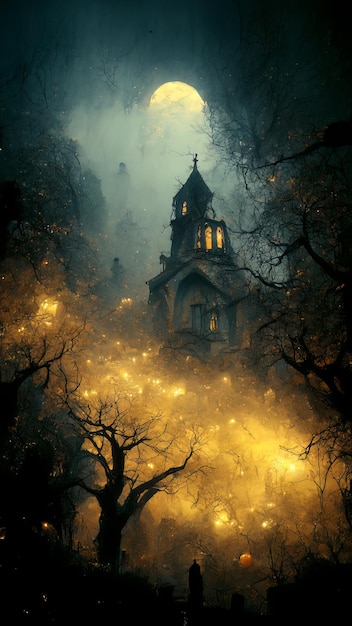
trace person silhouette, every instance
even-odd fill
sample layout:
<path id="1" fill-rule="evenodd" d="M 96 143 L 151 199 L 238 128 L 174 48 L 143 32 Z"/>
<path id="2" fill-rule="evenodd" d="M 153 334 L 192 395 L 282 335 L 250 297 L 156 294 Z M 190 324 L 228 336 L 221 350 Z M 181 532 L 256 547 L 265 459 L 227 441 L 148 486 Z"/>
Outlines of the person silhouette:
<path id="1" fill-rule="evenodd" d="M 203 598 L 203 582 L 199 564 L 197 562 L 195 558 L 192 564 L 189 569 L 189 603 L 192 608 L 198 608 L 202 606 Z"/>
<path id="2" fill-rule="evenodd" d="M 127 209 L 128 199 L 130 188 L 130 176 L 127 169 L 125 162 L 119 162 L 119 170 L 117 174 L 117 188 L 116 195 L 117 207 L 120 213 L 125 213 Z"/>

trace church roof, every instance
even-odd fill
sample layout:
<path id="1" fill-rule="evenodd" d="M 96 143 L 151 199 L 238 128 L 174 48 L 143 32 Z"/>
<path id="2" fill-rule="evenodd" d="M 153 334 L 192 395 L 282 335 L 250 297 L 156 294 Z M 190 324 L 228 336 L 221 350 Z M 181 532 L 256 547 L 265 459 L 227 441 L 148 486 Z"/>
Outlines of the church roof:
<path id="1" fill-rule="evenodd" d="M 192 172 L 186 182 L 174 197 L 173 200 L 173 206 L 176 210 L 176 218 L 181 208 L 183 203 L 186 202 L 189 209 L 194 217 L 204 217 L 206 213 L 213 196 L 213 193 L 206 184 L 198 170 L 197 165 L 197 153 L 194 158 L 194 163 Z"/>

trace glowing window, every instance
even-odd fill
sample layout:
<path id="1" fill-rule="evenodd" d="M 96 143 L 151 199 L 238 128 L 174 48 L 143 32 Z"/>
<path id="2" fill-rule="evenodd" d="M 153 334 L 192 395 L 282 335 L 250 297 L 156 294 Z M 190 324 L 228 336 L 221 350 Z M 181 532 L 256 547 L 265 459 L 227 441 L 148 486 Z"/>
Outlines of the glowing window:
<path id="1" fill-rule="evenodd" d="M 206 250 L 211 250 L 212 248 L 212 230 L 210 226 L 208 225 L 205 229 L 205 244 Z"/>
<path id="2" fill-rule="evenodd" d="M 187 206 L 187 202 L 185 200 L 182 205 L 182 215 L 185 215 L 186 214 L 188 210 Z"/>
<path id="3" fill-rule="evenodd" d="M 199 250 L 201 247 L 201 228 L 199 225 L 197 232 L 197 241 L 196 246 Z"/>
<path id="4" fill-rule="evenodd" d="M 219 225 L 217 228 L 216 234 L 217 248 L 222 250 L 224 241 L 223 238 L 223 232 L 221 227 Z"/>
<path id="5" fill-rule="evenodd" d="M 218 315 L 216 311 L 212 311 L 211 314 L 209 327 L 212 332 L 216 331 L 218 328 Z"/>

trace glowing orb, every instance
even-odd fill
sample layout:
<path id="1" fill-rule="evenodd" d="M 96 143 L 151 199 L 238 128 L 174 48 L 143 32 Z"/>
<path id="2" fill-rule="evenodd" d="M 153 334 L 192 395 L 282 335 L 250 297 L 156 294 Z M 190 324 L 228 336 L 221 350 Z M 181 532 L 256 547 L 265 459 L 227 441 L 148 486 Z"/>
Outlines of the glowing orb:
<path id="1" fill-rule="evenodd" d="M 250 567 L 253 563 L 253 558 L 251 554 L 249 553 L 244 553 L 239 557 L 239 561 L 242 567 L 246 568 Z"/>

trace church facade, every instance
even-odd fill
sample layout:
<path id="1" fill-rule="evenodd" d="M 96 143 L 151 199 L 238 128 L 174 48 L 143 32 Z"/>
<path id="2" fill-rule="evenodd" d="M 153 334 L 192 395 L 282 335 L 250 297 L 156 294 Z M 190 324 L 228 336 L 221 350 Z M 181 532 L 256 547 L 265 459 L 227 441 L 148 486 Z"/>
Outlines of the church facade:
<path id="1" fill-rule="evenodd" d="M 239 269 L 224 220 L 217 220 L 212 205 L 213 194 L 204 181 L 198 169 L 197 154 L 194 159 L 192 172 L 173 199 L 172 205 L 171 230 L 171 248 L 169 256 L 161 255 L 160 260 L 162 267 L 161 273 L 147 281 L 149 288 L 149 305 L 152 309 L 153 328 L 162 342 L 175 348 L 182 348 L 188 352 L 214 355 L 222 352 L 241 348 L 245 339 L 245 313 L 247 296 L 244 273 Z"/>

